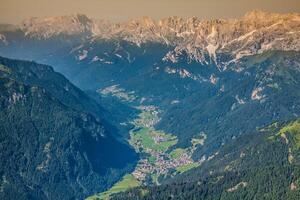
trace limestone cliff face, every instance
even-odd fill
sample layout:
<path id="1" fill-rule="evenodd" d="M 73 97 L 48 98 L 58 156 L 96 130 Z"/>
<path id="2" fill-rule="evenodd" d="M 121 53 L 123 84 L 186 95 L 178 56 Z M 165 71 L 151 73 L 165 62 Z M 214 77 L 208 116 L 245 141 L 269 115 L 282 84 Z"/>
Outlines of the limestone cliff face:
<path id="1" fill-rule="evenodd" d="M 195 17 L 188 18 L 172 17 L 159 20 L 154 20 L 148 17 L 144 17 L 120 23 L 114 23 L 104 20 L 100 20 L 92 19 L 84 15 L 76 15 L 45 18 L 41 19 L 37 18 L 32 18 L 24 21 L 19 29 L 24 32 L 25 37 L 44 39 L 50 39 L 61 35 L 70 36 L 78 35 L 82 36 L 83 40 L 105 39 L 111 39 L 130 42 L 139 46 L 145 43 L 150 42 L 161 43 L 172 47 L 172 50 L 166 54 L 163 60 L 167 62 L 176 62 L 180 56 L 184 54 L 188 56 L 190 60 L 204 63 L 213 62 L 223 69 L 232 63 L 238 62 L 239 59 L 245 56 L 262 53 L 268 50 L 300 50 L 300 14 L 296 13 L 282 14 L 262 12 L 263 11 L 253 11 L 248 13 L 240 19 L 216 20 L 203 21 Z M 7 45 L 10 41 L 7 39 L 5 34 L 1 34 L 0 40 Z M 227 59 L 221 62 L 219 58 L 221 54 L 229 55 Z M 205 55 L 210 55 L 208 60 Z"/>

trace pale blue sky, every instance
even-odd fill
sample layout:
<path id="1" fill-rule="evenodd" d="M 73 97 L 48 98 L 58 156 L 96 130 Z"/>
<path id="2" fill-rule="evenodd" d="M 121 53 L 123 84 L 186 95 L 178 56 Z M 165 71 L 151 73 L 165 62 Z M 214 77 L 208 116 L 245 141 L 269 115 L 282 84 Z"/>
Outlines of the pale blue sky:
<path id="1" fill-rule="evenodd" d="M 95 18 L 104 18 L 116 21 L 122 21 L 142 16 L 149 16 L 157 19 L 169 16 L 181 16 L 185 17 L 192 16 L 196 16 L 203 19 L 222 18 L 233 18 L 242 16 L 246 12 L 250 10 L 257 9 L 268 11 L 281 12 L 300 12 L 300 0 L 0 0 L 0 22 L 13 23 L 19 23 L 25 18 L 33 16 L 42 16 L 65 15 L 76 13 L 82 13 Z"/>

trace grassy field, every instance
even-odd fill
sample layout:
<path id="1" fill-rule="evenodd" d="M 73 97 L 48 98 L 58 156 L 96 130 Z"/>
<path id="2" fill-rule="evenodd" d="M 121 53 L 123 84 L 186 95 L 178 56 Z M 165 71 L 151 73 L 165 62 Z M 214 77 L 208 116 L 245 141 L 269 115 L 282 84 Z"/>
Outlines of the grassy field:
<path id="1" fill-rule="evenodd" d="M 164 134 L 163 132 L 156 131 L 152 129 L 148 128 L 141 128 L 141 129 L 137 131 L 132 133 L 131 136 L 130 143 L 132 144 L 136 144 L 140 143 L 141 144 L 143 149 L 153 150 L 156 151 L 160 152 L 164 152 L 169 148 L 177 143 L 177 141 L 176 137 L 173 136 L 168 134 Z M 159 142 L 155 142 L 154 137 L 159 137 L 163 138 L 163 141 Z"/>
<path id="2" fill-rule="evenodd" d="M 157 159 L 153 156 L 150 156 L 148 159 L 149 163 L 151 164 L 155 164 L 156 160 Z"/>
<path id="3" fill-rule="evenodd" d="M 176 170 L 180 173 L 182 173 L 194 168 L 199 166 L 199 163 L 189 163 L 191 164 L 184 165 L 176 168 Z"/>
<path id="4" fill-rule="evenodd" d="M 6 72 L 7 73 L 11 73 L 11 70 L 7 67 L 3 65 L 0 64 L 0 71 Z"/>
<path id="5" fill-rule="evenodd" d="M 178 149 L 174 149 L 170 154 L 171 158 L 175 159 L 180 158 L 183 153 L 186 153 L 186 150 L 181 148 L 176 148 Z"/>
<path id="6" fill-rule="evenodd" d="M 156 183 L 157 185 L 158 181 L 158 175 L 156 174 L 152 174 L 151 176 L 153 183 Z"/>
<path id="7" fill-rule="evenodd" d="M 283 135 L 284 135 L 288 136 L 291 140 L 290 142 L 292 143 L 294 151 L 295 150 L 299 150 L 300 148 L 300 121 L 298 120 L 287 125 L 280 129 L 279 133 L 278 134 L 282 136 Z"/>
<path id="8" fill-rule="evenodd" d="M 165 152 L 168 148 L 176 144 L 177 140 L 176 136 L 172 136 L 171 134 L 167 134 L 161 131 L 157 131 L 152 127 L 158 119 L 157 112 L 153 111 L 144 111 L 139 115 L 139 119 L 135 120 L 134 122 L 135 126 L 139 127 L 141 129 L 137 130 L 139 131 L 131 132 L 131 136 L 130 143 L 133 144 L 140 144 L 139 148 L 140 147 L 141 147 L 145 150 L 152 150 L 161 152 Z M 156 138 L 157 140 L 154 139 Z"/>
<path id="9" fill-rule="evenodd" d="M 141 185 L 140 184 L 131 174 L 126 174 L 121 181 L 117 183 L 109 190 L 104 192 L 97 195 L 92 196 L 87 198 L 86 200 L 97 200 L 99 199 L 108 200 L 110 195 L 116 193 L 125 191 L 131 188 L 137 187 Z"/>

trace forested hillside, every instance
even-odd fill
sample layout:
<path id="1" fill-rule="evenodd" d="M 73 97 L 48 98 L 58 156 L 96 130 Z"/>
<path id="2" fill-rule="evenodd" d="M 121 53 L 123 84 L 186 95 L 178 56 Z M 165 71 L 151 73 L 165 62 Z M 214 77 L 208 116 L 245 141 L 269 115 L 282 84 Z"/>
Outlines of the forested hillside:
<path id="1" fill-rule="evenodd" d="M 112 129 L 101 122 L 101 117 L 98 119 L 88 112 L 89 106 L 96 106 L 96 104 L 88 104 L 91 100 L 59 74 L 53 72 L 52 68 L 31 62 L 17 61 L 0 58 L 0 108 L 0 160 L 1 189 L 0 197 L 4 199 L 80 199 L 97 191 L 104 190 L 112 184 L 134 163 L 136 156 L 133 150 L 127 145 L 116 140 L 111 133 Z M 65 90 L 59 87 L 63 83 L 67 84 Z M 73 98 L 76 94 L 80 95 L 79 99 Z M 56 93 L 64 91 L 63 95 Z"/>
<path id="2" fill-rule="evenodd" d="M 142 187 L 123 193 L 116 194 L 112 199 L 116 200 L 135 199 L 155 200 L 176 199 L 180 200 L 191 199 L 199 200 L 202 199 L 226 199 L 230 200 L 235 199 L 284 199 L 295 200 L 300 198 L 300 176 L 299 155 L 300 151 L 299 147 L 300 139 L 300 120 L 283 123 L 275 123 L 257 131 L 254 133 L 242 136 L 221 148 L 219 152 L 212 157 L 202 166 L 186 173 L 180 175 L 160 186 L 148 187 Z"/>

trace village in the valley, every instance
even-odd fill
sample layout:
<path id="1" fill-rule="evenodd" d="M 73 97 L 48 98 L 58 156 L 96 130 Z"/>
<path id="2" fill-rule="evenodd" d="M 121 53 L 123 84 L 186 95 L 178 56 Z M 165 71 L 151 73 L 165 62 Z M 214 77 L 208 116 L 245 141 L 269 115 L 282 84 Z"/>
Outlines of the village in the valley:
<path id="1" fill-rule="evenodd" d="M 159 177 L 163 178 L 168 175 L 174 175 L 191 169 L 200 165 L 205 160 L 205 156 L 199 161 L 195 161 L 191 158 L 196 145 L 202 145 L 206 139 L 206 135 L 202 132 L 199 139 L 193 139 L 190 147 L 185 149 L 179 148 L 171 150 L 171 149 L 177 142 L 177 137 L 154 129 L 154 125 L 160 120 L 158 116 L 159 112 L 157 108 L 153 106 L 141 106 L 137 107 L 142 111 L 139 118 L 133 121 L 135 127 L 130 134 L 130 143 L 136 150 L 138 152 L 144 155 L 138 163 L 133 173 L 132 174 L 136 179 L 144 184 L 159 184 Z"/>
<path id="2" fill-rule="evenodd" d="M 201 165 L 206 160 L 212 159 L 211 157 L 207 158 L 204 156 L 198 161 L 193 160 L 192 157 L 197 145 L 203 145 L 207 137 L 204 132 L 200 132 L 199 135 L 192 139 L 189 148 L 183 148 L 175 147 L 178 141 L 177 136 L 165 132 L 161 130 L 156 130 L 155 126 L 160 120 L 159 116 L 162 111 L 157 107 L 152 105 L 143 105 L 144 98 L 137 97 L 133 91 L 129 92 L 124 89 L 119 87 L 119 85 L 114 85 L 98 91 L 103 95 L 110 95 L 120 99 L 122 101 L 134 106 L 140 113 L 138 117 L 131 122 L 134 127 L 130 132 L 129 144 L 133 146 L 136 152 L 141 156 L 134 170 L 129 174 L 124 175 L 123 179 L 118 182 L 111 188 L 107 191 L 95 196 L 96 197 L 102 199 L 107 199 L 111 194 L 124 191 L 130 188 L 137 187 L 143 185 L 159 185 L 162 180 L 171 176 L 185 172 Z"/>

